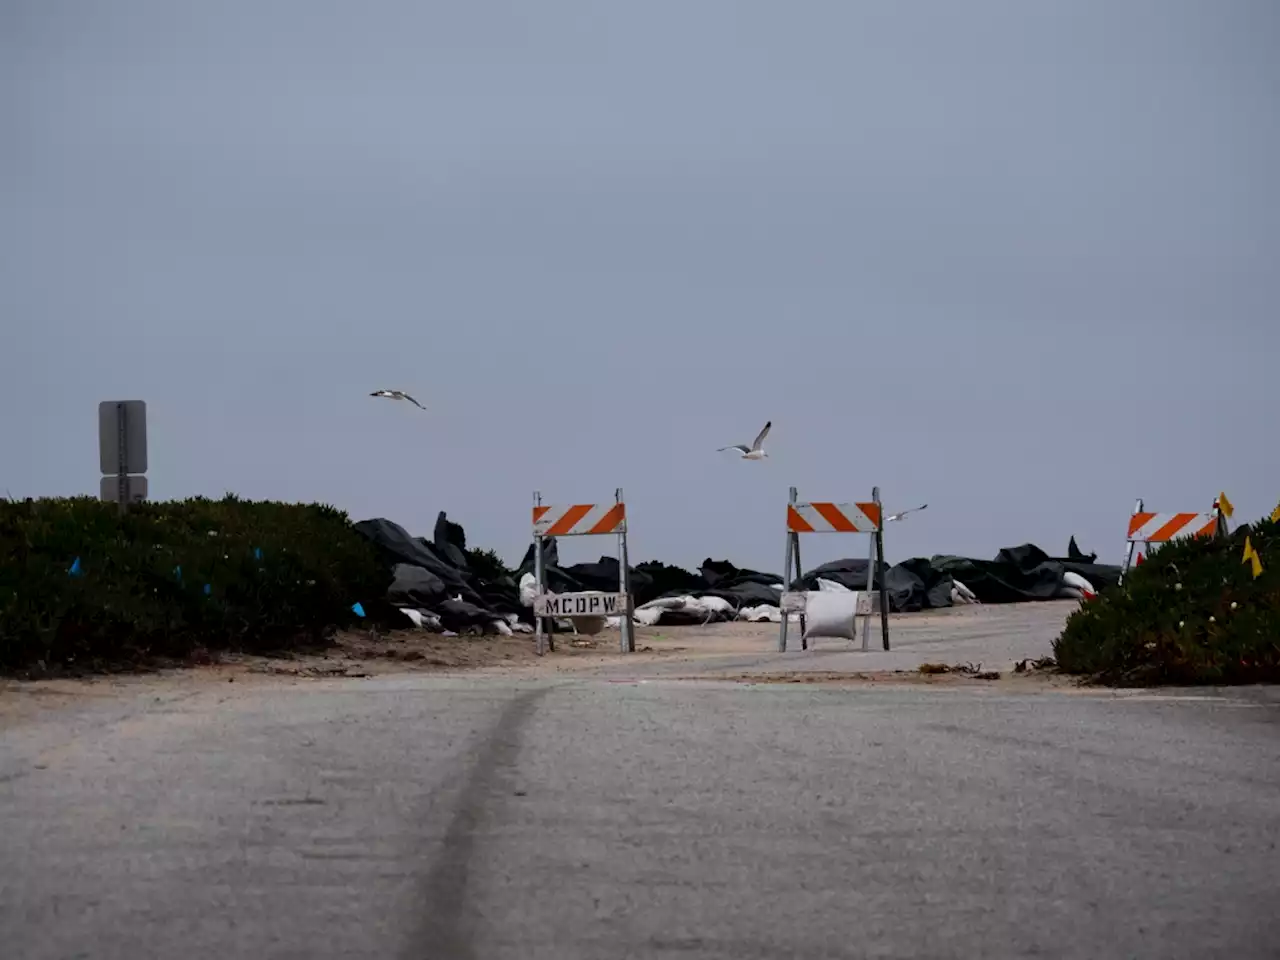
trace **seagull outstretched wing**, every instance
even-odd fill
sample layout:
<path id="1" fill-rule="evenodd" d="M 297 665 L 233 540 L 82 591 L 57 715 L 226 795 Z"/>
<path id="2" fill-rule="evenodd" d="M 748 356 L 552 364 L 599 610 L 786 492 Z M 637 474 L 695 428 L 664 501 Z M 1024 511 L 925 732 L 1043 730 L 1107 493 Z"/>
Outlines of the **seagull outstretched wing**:
<path id="1" fill-rule="evenodd" d="M 765 425 L 752 444 L 751 450 L 758 450 L 762 449 L 762 445 L 772 426 L 771 421 L 768 421 Z"/>
<path id="2" fill-rule="evenodd" d="M 425 407 L 416 400 L 415 398 L 403 391 L 397 390 L 387 390 L 386 389 L 373 391 L 370 396 L 394 399 L 399 400 L 405 400 L 425 411 Z"/>
<path id="3" fill-rule="evenodd" d="M 884 522 L 890 522 L 897 521 L 902 519 L 911 513 L 923 510 L 927 508 L 928 504 L 927 503 L 914 508 L 908 509 L 887 517 Z"/>

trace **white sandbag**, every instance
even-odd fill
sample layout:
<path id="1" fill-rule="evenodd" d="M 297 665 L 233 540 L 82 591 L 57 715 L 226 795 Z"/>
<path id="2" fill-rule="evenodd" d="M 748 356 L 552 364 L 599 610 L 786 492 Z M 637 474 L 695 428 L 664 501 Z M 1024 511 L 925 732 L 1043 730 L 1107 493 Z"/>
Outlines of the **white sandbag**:
<path id="1" fill-rule="evenodd" d="M 514 633 L 527 634 L 533 634 L 535 631 L 532 625 L 522 622 L 516 622 L 510 626 L 513 632 Z"/>
<path id="2" fill-rule="evenodd" d="M 703 596 L 698 598 L 698 601 L 709 614 L 729 614 L 733 609 L 733 604 L 729 601 L 721 597 L 715 596 Z"/>
<path id="3" fill-rule="evenodd" d="M 513 631 L 510 625 L 503 619 L 493 620 L 490 626 L 493 632 L 503 636 L 513 636 Z"/>
<path id="4" fill-rule="evenodd" d="M 766 605 L 746 606 L 739 609 L 737 616 L 737 620 L 748 622 L 773 622 L 777 623 L 781 621 L 780 607 Z"/>
<path id="5" fill-rule="evenodd" d="M 1096 591 L 1090 581 L 1076 573 L 1068 571 L 1063 573 L 1064 588 L 1059 592 L 1059 596 L 1066 596 L 1068 588 L 1072 588 L 1085 597 L 1091 597 L 1096 596 Z"/>
<path id="6" fill-rule="evenodd" d="M 780 623 L 782 615 L 780 607 L 775 605 L 763 604 L 752 607 L 745 607 L 740 609 L 736 618 L 741 621 L 760 623 L 767 622 Z M 797 623 L 800 619 L 799 614 L 792 614 L 788 616 L 788 623 Z"/>
<path id="7" fill-rule="evenodd" d="M 846 586 L 838 582 L 822 578 L 818 578 L 817 582 L 818 584 L 819 592 L 836 593 L 848 593 L 853 592 Z"/>
<path id="8" fill-rule="evenodd" d="M 691 605 L 685 608 L 689 616 L 695 616 L 704 624 L 705 624 L 717 618 L 715 612 L 703 603 L 700 598 Z"/>
<path id="9" fill-rule="evenodd" d="M 534 606 L 534 600 L 537 594 L 536 583 L 536 577 L 531 573 L 525 573 L 521 578 L 519 582 L 519 597 L 521 606 L 531 608 Z"/>
<path id="10" fill-rule="evenodd" d="M 441 618 L 436 614 L 426 611 L 410 608 L 399 608 L 418 628 L 433 632 L 439 632 L 442 628 Z"/>
<path id="11" fill-rule="evenodd" d="M 697 597 L 690 595 L 658 598 L 638 607 L 635 613 L 636 621 L 651 626 L 660 622 L 663 613 L 669 611 L 679 611 L 689 617 L 704 621 L 712 620 L 718 613 L 732 611 L 732 603 L 717 597 Z"/>
<path id="12" fill-rule="evenodd" d="M 651 609 L 664 610 L 674 610 L 683 609 L 689 602 L 696 602 L 694 597 L 687 595 L 682 596 L 664 597 L 655 599 L 637 608 L 637 610 Z"/>
<path id="13" fill-rule="evenodd" d="M 951 599 L 953 604 L 961 605 L 968 604 L 978 604 L 980 602 L 976 596 L 968 587 L 958 580 L 953 580 L 951 592 Z"/>
<path id="14" fill-rule="evenodd" d="M 647 626 L 654 626 L 658 624 L 664 611 L 664 608 L 646 605 L 634 611 L 633 617 L 635 622 Z"/>
<path id="15" fill-rule="evenodd" d="M 853 640 L 857 634 L 855 621 L 858 593 L 854 590 L 845 593 L 810 591 L 806 601 L 806 620 L 804 634 L 805 639 L 817 637 L 837 638 Z"/>

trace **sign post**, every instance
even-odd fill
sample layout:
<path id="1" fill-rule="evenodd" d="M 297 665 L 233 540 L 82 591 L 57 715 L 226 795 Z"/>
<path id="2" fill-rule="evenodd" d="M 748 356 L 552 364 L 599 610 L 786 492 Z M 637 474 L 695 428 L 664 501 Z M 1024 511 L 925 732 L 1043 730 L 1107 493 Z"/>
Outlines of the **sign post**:
<path id="1" fill-rule="evenodd" d="M 100 485 L 100 498 L 106 502 L 115 501 L 121 514 L 127 511 L 129 503 L 143 501 L 147 496 L 147 479 L 145 475 L 148 468 L 145 401 L 103 401 L 99 405 L 100 472 L 103 476 Z"/>

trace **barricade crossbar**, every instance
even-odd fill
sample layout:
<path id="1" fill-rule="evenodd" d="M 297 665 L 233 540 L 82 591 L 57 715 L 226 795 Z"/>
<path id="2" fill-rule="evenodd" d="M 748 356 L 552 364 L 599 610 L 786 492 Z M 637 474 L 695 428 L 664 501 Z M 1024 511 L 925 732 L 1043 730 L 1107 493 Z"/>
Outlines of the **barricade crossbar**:
<path id="1" fill-rule="evenodd" d="M 1142 499 L 1138 499 L 1129 519 L 1126 541 L 1126 553 L 1119 580 L 1123 581 L 1133 563 L 1135 551 L 1139 545 L 1144 546 L 1149 554 L 1153 545 L 1164 544 L 1183 537 L 1202 537 L 1211 538 L 1226 532 L 1226 518 L 1219 503 L 1215 499 L 1212 512 L 1152 512 L 1146 510 Z"/>

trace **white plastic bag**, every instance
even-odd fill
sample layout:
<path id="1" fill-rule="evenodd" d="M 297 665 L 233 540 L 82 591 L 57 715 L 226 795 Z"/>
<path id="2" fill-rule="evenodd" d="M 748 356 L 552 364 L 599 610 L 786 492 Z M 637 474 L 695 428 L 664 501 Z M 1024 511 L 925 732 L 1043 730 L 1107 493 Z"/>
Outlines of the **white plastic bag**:
<path id="1" fill-rule="evenodd" d="M 848 593 L 853 592 L 849 588 L 838 582 L 823 578 L 818 578 L 817 582 L 820 592 L 837 593 Z"/>
<path id="2" fill-rule="evenodd" d="M 537 594 L 536 579 L 532 573 L 525 573 L 521 578 L 519 584 L 519 597 L 521 606 L 531 608 L 534 606 L 534 599 Z"/>

